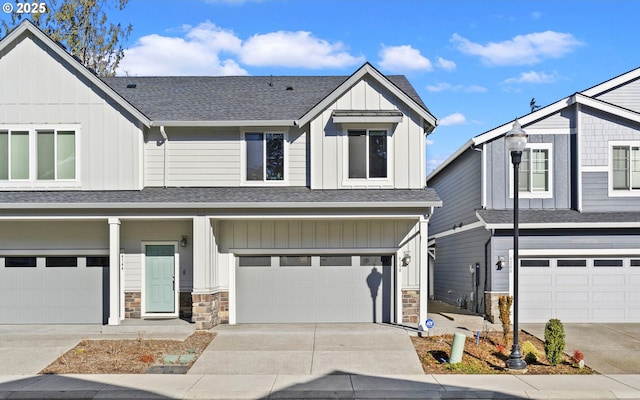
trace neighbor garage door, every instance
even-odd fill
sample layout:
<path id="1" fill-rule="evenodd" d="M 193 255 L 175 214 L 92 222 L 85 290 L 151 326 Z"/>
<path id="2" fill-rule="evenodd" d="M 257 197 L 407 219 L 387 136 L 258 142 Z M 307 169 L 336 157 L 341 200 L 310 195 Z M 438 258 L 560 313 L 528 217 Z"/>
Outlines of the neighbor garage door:
<path id="1" fill-rule="evenodd" d="M 392 306 L 393 268 L 393 255 L 360 255 L 342 254 L 338 255 L 237 256 L 236 279 L 236 318 L 238 323 L 288 323 L 311 322 L 390 322 Z"/>
<path id="2" fill-rule="evenodd" d="M 104 323 L 108 313 L 106 307 L 108 303 L 103 297 L 108 294 L 108 257 L 42 256 L 11 256 L 9 257 L 0 257 L 0 324 L 51 324 L 74 323 Z"/>
<path id="3" fill-rule="evenodd" d="M 552 318 L 557 318 L 564 322 L 640 322 L 640 257 L 608 257 L 595 257 L 549 258 L 541 257 L 521 259 L 520 278 L 520 321 L 525 322 L 545 322 Z"/>

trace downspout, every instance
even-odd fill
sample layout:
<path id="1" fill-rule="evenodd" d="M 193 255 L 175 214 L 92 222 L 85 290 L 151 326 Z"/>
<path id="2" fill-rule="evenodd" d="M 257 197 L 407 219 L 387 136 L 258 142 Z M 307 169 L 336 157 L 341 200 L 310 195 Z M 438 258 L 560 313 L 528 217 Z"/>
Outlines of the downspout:
<path id="1" fill-rule="evenodd" d="M 163 147 L 163 187 L 166 188 L 167 186 L 167 165 L 168 167 L 167 155 L 168 137 L 165 131 L 165 128 L 162 124 L 160 127 L 160 132 L 164 140 Z"/>

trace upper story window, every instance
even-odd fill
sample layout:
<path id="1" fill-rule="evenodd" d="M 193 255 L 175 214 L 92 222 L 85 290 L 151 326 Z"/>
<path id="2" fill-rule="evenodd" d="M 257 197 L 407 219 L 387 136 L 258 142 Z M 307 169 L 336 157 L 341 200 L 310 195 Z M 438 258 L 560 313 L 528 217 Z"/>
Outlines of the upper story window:
<path id="1" fill-rule="evenodd" d="M 610 185 L 614 193 L 621 194 L 630 193 L 640 191 L 640 143 L 634 143 L 630 144 L 614 144 L 611 149 L 611 153 Z"/>
<path id="2" fill-rule="evenodd" d="M 522 153 L 521 162 L 519 166 L 519 196 L 526 198 L 547 198 L 552 196 L 552 145 L 549 143 L 530 143 Z M 513 193 L 513 187 L 510 192 Z"/>
<path id="3" fill-rule="evenodd" d="M 4 129 L 0 128 L 0 181 L 17 182 L 21 183 L 28 182 L 44 184 L 48 181 L 75 181 L 77 177 L 77 134 L 75 129 L 66 127 L 61 129 L 47 127 L 42 129 L 29 127 L 20 127 L 13 129 Z"/>
<path id="4" fill-rule="evenodd" d="M 363 130 L 348 130 L 348 179 L 388 178 L 388 159 L 387 130 Z"/>
<path id="5" fill-rule="evenodd" d="M 244 136 L 246 149 L 245 156 L 245 180 L 248 182 L 285 181 L 285 142 L 284 133 L 245 132 Z"/>

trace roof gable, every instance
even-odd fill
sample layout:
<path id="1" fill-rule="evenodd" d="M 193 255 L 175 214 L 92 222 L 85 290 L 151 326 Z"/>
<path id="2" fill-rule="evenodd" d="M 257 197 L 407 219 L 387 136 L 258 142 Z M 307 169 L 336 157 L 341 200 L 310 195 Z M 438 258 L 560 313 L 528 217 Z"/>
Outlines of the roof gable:
<path id="1" fill-rule="evenodd" d="M 75 58 L 65 50 L 62 46 L 55 42 L 47 35 L 38 28 L 29 20 L 24 20 L 0 41 L 0 54 L 10 47 L 12 44 L 16 43 L 25 35 L 31 35 L 32 38 L 40 42 L 63 60 L 83 77 L 93 84 L 127 111 L 146 126 L 150 126 L 150 122 L 148 118 L 131 104 L 121 97 L 120 95 L 107 85 Z"/>

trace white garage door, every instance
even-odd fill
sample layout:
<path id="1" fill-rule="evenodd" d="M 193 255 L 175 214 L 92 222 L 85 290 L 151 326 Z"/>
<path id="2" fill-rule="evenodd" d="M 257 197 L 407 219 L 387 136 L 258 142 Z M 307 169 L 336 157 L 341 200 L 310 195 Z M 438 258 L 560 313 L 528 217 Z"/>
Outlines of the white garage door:
<path id="1" fill-rule="evenodd" d="M 313 322 L 390 322 L 393 281 L 393 256 L 389 255 L 297 255 L 275 256 L 238 256 L 236 274 L 236 319 L 238 323 L 290 323 Z"/>
<path id="2" fill-rule="evenodd" d="M 22 324 L 105 323 L 108 315 L 108 302 L 105 298 L 108 294 L 108 257 L 42 256 L 0 256 L 0 324 Z"/>
<path id="3" fill-rule="evenodd" d="M 640 257 L 622 257 L 609 256 L 584 258 L 580 257 L 564 258 L 522 258 L 520 272 L 520 322 L 545 322 L 552 318 L 557 318 L 564 322 L 640 322 Z"/>

